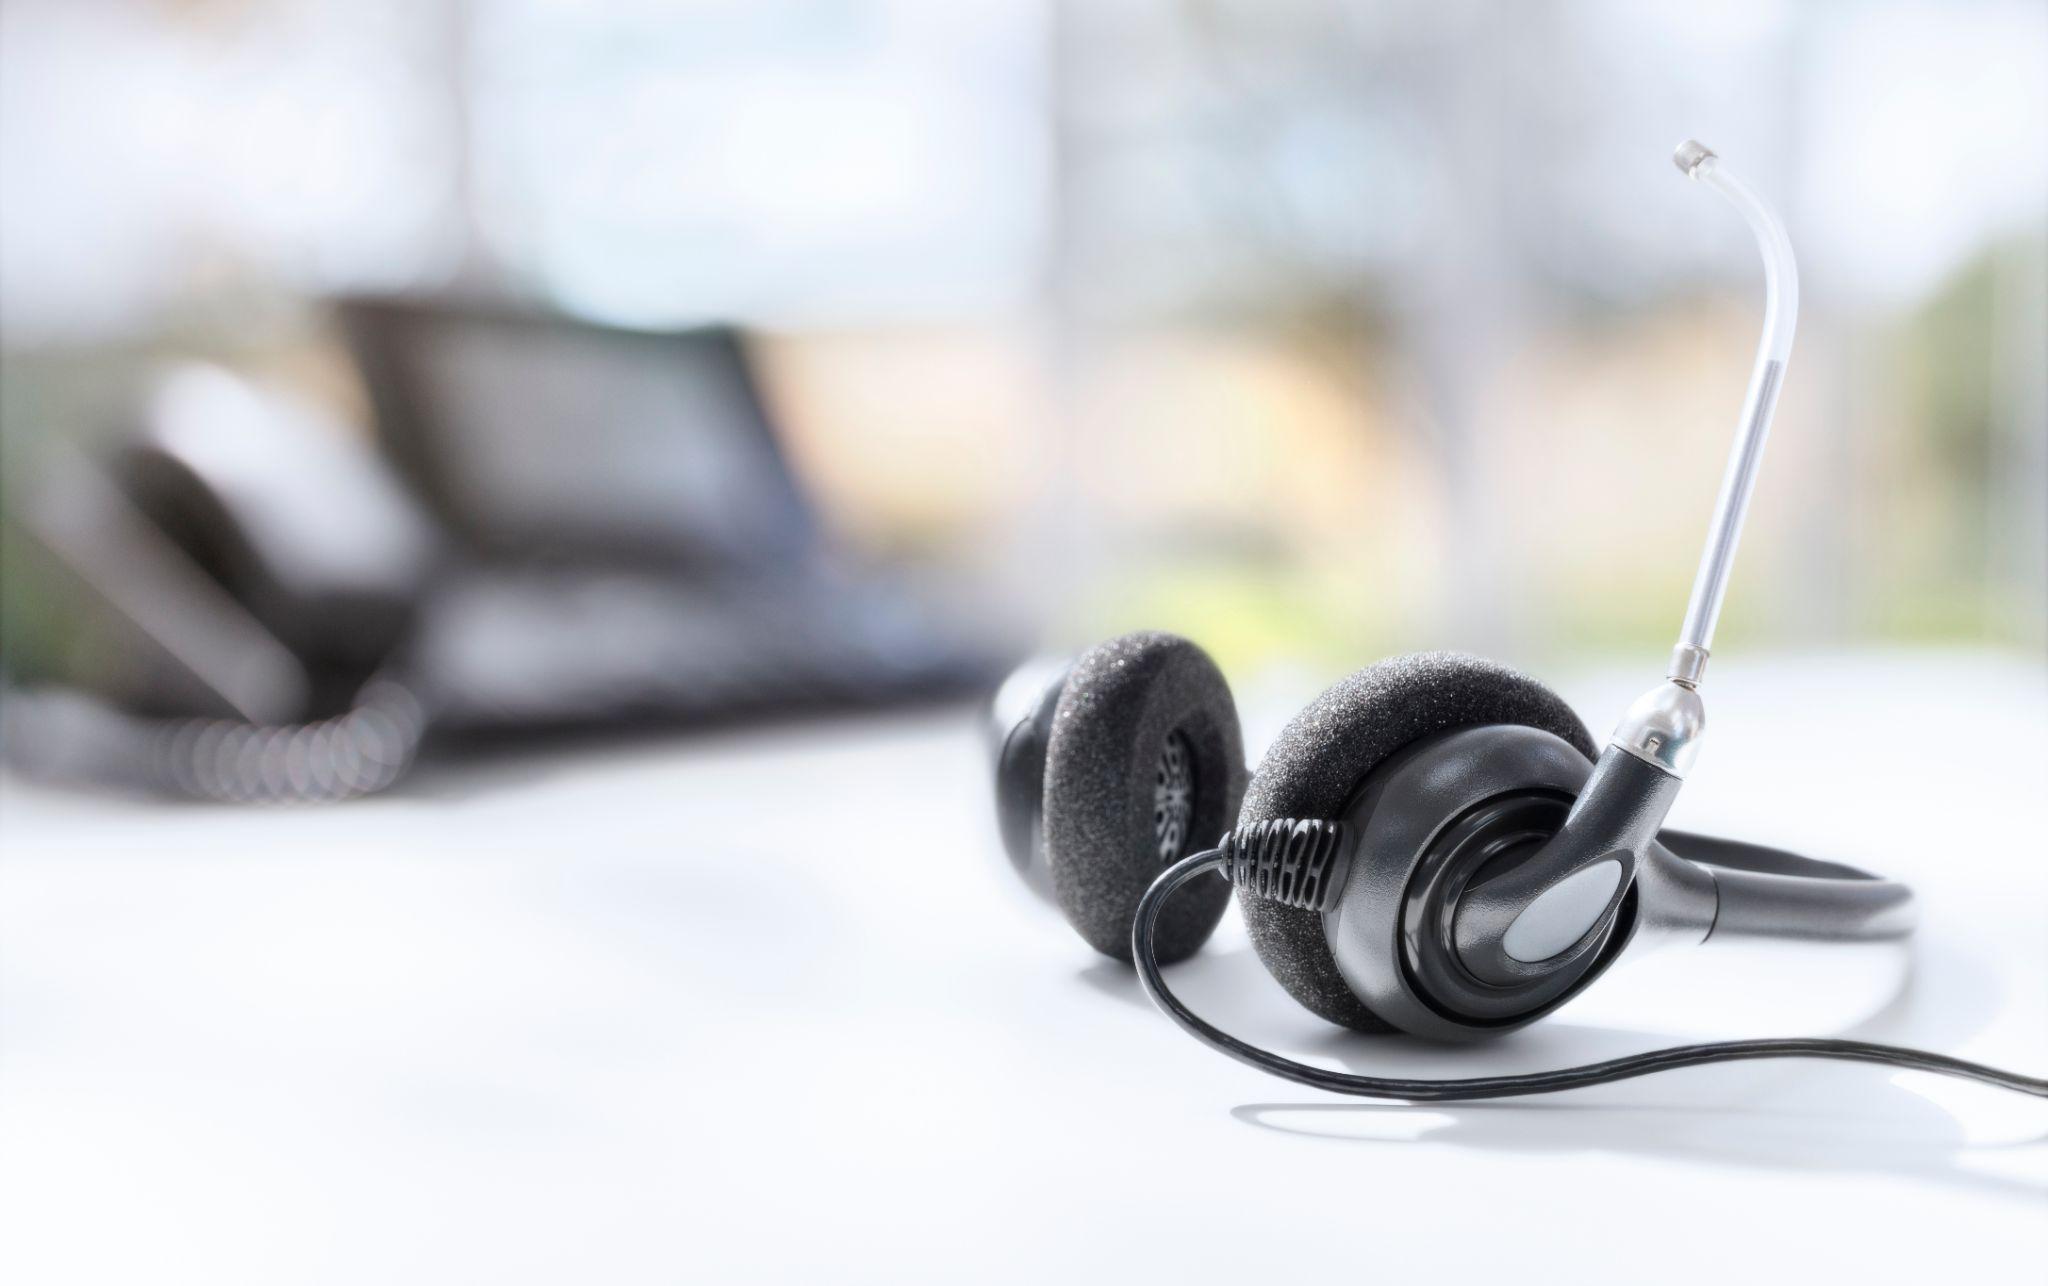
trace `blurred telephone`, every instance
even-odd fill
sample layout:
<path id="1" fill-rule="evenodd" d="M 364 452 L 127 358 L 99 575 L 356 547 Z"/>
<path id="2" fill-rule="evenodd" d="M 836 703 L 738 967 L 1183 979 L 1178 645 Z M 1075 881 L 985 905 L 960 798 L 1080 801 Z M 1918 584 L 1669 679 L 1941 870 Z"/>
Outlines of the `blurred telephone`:
<path id="1" fill-rule="evenodd" d="M 372 439 L 288 396 L 216 367 L 177 367 L 148 389 L 126 439 L 103 459 L 63 459 L 9 504 L 10 570 L 6 658 L 11 689 L 0 727 L 8 759 L 27 770 L 221 800 L 320 800 L 381 790 L 406 770 L 427 731 L 449 748 L 632 725 L 669 727 L 798 710 L 866 708 L 981 691 L 1014 654 L 987 624 L 935 603 L 885 570 L 857 566 L 837 548 L 784 452 L 743 336 L 729 328 L 641 332 L 448 302 L 357 301 L 340 310 L 375 413 Z"/>
<path id="2" fill-rule="evenodd" d="M 107 459 L 63 458 L 17 504 L 14 524 L 36 601 L 10 603 L 11 613 L 57 638 L 34 667 L 45 685 L 13 696 L 5 728 L 9 756 L 31 770 L 235 801 L 339 798 L 388 786 L 409 765 L 426 722 L 418 699 L 393 669 L 437 561 L 437 530 L 373 446 L 308 405 L 213 366 L 184 366 L 169 371 L 150 388 L 127 439 Z"/>

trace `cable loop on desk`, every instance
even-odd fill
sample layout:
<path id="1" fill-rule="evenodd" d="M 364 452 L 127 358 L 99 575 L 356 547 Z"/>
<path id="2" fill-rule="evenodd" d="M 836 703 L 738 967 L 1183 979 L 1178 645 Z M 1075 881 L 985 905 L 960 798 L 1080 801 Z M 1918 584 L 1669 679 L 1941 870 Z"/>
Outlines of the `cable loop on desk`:
<path id="1" fill-rule="evenodd" d="M 1956 1058 L 1903 1047 L 1834 1038 L 1745 1040 L 1679 1046 L 1546 1072 L 1454 1079 L 1432 1079 L 1366 1076 L 1298 1062 L 1241 1041 L 1193 1014 L 1167 986 L 1158 963 L 1154 940 L 1160 908 L 1173 893 L 1194 878 L 1230 865 L 1225 847 L 1187 856 L 1163 872 L 1141 898 L 1133 927 L 1133 959 L 1146 994 L 1184 1031 L 1229 1057 L 1279 1077 L 1325 1091 L 1352 1096 L 1420 1102 L 1465 1101 L 1542 1094 L 1593 1086 L 1683 1068 L 1732 1061 L 1780 1058 L 1810 1058 L 1871 1063 L 1898 1069 L 1946 1075 L 2036 1097 L 2048 1097 L 2048 1081 Z"/>

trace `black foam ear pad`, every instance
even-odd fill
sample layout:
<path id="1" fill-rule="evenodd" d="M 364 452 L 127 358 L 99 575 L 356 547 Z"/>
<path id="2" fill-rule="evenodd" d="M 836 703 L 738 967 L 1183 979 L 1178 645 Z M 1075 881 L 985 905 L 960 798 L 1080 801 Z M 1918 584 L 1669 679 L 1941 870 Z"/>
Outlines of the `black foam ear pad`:
<path id="1" fill-rule="evenodd" d="M 1570 707 L 1537 681 L 1504 666 L 1460 653 L 1432 652 L 1393 658 L 1363 669 L 1325 691 L 1286 726 L 1251 780 L 1238 825 L 1280 817 L 1336 818 L 1365 776 L 1388 756 L 1421 737 L 1472 725 L 1520 724 L 1551 732 L 1592 758 L 1595 749 L 1587 729 Z M 1324 937 L 1320 914 L 1245 893 L 1240 899 L 1254 947 L 1268 970 L 1298 1002 L 1328 1021 L 1369 1033 L 1393 1029 L 1367 1008 L 1344 981 Z"/>
<path id="2" fill-rule="evenodd" d="M 1047 861 L 1056 901 L 1072 926 L 1099 952 L 1129 961 L 1131 931 L 1138 901 L 1168 860 L 1214 846 L 1236 819 L 1246 780 L 1242 740 L 1234 705 L 1220 671 L 1198 646 L 1173 634 L 1146 632 L 1123 636 L 1089 650 L 1074 664 L 1057 707 L 1047 751 L 1044 815 Z M 1169 963 L 1192 954 L 1214 929 L 1228 901 L 1229 885 L 1219 879 L 1197 881 L 1164 906 L 1159 924 L 1159 957 Z"/>

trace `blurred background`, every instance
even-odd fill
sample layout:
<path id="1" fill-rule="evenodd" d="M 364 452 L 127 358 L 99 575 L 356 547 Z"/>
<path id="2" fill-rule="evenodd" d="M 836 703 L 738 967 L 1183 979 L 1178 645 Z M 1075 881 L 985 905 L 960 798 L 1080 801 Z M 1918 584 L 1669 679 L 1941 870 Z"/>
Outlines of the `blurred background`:
<path id="1" fill-rule="evenodd" d="M 0 0 L 0 1251 L 17 1281 L 959 1281 L 1086 1281 L 1141 1260 L 1188 1282 L 1333 1276 L 1344 1238 L 1274 1238 L 1313 1189 L 1371 1200 L 1376 1256 L 1399 1280 L 1525 1277 L 1531 1249 L 1618 1282 L 1670 1261 L 1674 1213 L 1742 1204 L 1744 1234 L 1688 1257 L 1679 1273 L 1839 1278 L 1838 1213 L 1873 1280 L 1989 1279 L 2042 1246 L 2048 1154 L 2033 1106 L 1841 1069 L 1762 1064 L 1594 1091 L 1556 1107 L 1346 1111 L 1197 1052 L 1003 869 L 972 708 L 1019 657 L 1151 626 L 1194 636 L 1228 673 L 1252 756 L 1323 685 L 1391 652 L 1449 647 L 1505 660 L 1547 681 L 1598 730 L 1658 673 L 1678 628 L 1763 321 L 1760 256 L 1737 214 L 1670 165 L 1681 139 L 1708 143 L 1782 212 L 1802 266 L 1801 325 L 1709 677 L 1716 730 L 1673 824 L 1795 847 L 1912 881 L 1928 910 L 1912 960 L 1647 964 L 1487 1053 L 1341 1034 L 1280 997 L 1233 917 L 1184 975 L 1196 1006 L 1233 1032 L 1308 1059 L 1423 1076 L 1538 1070 L 1675 1041 L 1820 1032 L 1924 1047 L 2033 1071 L 2048 1063 L 2048 875 L 2036 840 L 2048 727 L 2048 13 L 2043 0 L 803 0 Z M 322 800 L 385 792 L 338 809 L 180 807 L 137 799 Z M 1590 1189 L 1621 1214 L 1594 1227 L 1563 1203 Z"/>
<path id="2" fill-rule="evenodd" d="M 220 795 L 344 794 L 388 784 L 424 735 L 472 745 L 548 731 L 700 722 L 981 691 L 1018 653 L 1155 625 L 1201 638 L 1239 683 L 1292 689 L 1394 651 L 1452 645 L 1540 670 L 1564 656 L 1660 659 L 1676 628 L 1760 327 L 1760 266 L 1741 222 L 1669 167 L 1672 145 L 1697 134 L 1779 204 L 1802 262 L 1800 337 L 1720 640 L 1729 648 L 1797 650 L 1964 644 L 2040 656 L 2048 619 L 2048 6 L 2029 2 L 1680 5 L 997 0 L 712 0 L 8 0 L 0 9 L 0 419 L 9 754 L 32 767 Z"/>

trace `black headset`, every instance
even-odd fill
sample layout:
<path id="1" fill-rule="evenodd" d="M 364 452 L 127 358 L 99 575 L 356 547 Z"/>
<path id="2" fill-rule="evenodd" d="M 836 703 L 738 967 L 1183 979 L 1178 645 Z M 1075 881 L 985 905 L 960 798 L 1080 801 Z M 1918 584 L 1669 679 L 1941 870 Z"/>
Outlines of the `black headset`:
<path id="1" fill-rule="evenodd" d="M 1186 1031 L 1234 1059 L 1315 1088 L 1366 1097 L 1440 1101 L 1545 1093 L 1715 1061 L 1785 1057 L 1855 1060 L 1947 1074 L 2048 1098 L 2048 1081 L 1912 1049 L 1843 1039 L 1776 1039 L 1695 1044 L 1544 1073 L 1445 1080 L 1369 1077 L 1299 1063 L 1237 1040 L 1196 1016 L 1168 989 L 1160 968 L 1193 954 L 1214 930 L 1235 888 L 1257 956 L 1292 998 L 1325 1020 L 1357 1030 L 1469 1041 L 1515 1030 L 1567 1003 L 1619 960 L 1663 945 L 1744 938 L 1839 942 L 1904 939 L 1915 922 L 1911 890 L 1860 870 L 1783 851 L 1661 828 L 1705 730 L 1699 686 L 1791 344 L 1797 308 L 1797 271 L 1782 227 L 1763 201 L 1701 145 L 1688 141 L 1674 156 L 1681 171 L 1723 195 L 1745 216 L 1765 256 L 1768 319 L 1689 609 L 1665 679 L 1631 706 L 1603 748 L 1565 702 L 1535 680 L 1492 662 L 1448 652 L 1383 660 L 1332 686 L 1286 725 L 1255 774 L 1247 774 L 1237 713 L 1221 672 L 1196 644 L 1166 633 L 1134 633 L 1096 646 L 1069 663 L 1032 663 L 1006 681 L 991 711 L 999 828 L 1011 863 L 1098 952 L 1134 963 L 1148 996 Z"/>

